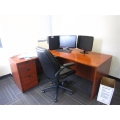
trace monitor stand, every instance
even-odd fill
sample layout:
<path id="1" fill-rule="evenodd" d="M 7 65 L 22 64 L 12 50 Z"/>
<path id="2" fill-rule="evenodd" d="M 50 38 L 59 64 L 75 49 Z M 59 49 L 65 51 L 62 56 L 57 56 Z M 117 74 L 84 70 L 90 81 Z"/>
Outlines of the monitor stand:
<path id="1" fill-rule="evenodd" d="M 82 50 L 81 53 L 84 54 L 88 54 L 89 52 L 85 50 Z"/>
<path id="2" fill-rule="evenodd" d="M 71 52 L 71 49 L 69 47 L 65 47 L 64 46 L 63 51 L 65 51 L 69 53 Z"/>
<path id="3" fill-rule="evenodd" d="M 62 48 L 65 50 L 71 50 L 67 47 Z"/>

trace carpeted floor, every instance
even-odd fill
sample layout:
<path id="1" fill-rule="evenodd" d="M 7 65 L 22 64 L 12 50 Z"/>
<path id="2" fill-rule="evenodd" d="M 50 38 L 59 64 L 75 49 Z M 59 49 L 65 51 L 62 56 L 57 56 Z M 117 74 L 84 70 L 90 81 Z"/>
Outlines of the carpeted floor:
<path id="1" fill-rule="evenodd" d="M 90 100 L 91 89 L 92 87 L 92 82 L 88 80 L 82 78 L 76 75 L 71 75 L 71 76 L 67 78 L 68 83 L 66 86 L 71 89 L 73 90 L 73 94 L 71 95 L 67 92 L 61 89 L 59 90 L 58 97 L 58 101 L 56 102 L 53 101 L 54 97 L 54 90 L 51 90 L 45 93 L 42 93 L 42 88 L 51 84 L 45 76 L 46 75 L 42 74 L 39 77 L 39 84 L 23 93 L 21 92 L 14 82 L 12 77 L 13 76 L 9 75 L 2 77 L 0 77 L 0 105 L 104 105 L 104 104 L 97 101 L 97 96 L 92 100 Z M 114 93 L 112 98 L 111 105 L 120 105 L 120 82 L 116 80 L 116 84 Z"/>

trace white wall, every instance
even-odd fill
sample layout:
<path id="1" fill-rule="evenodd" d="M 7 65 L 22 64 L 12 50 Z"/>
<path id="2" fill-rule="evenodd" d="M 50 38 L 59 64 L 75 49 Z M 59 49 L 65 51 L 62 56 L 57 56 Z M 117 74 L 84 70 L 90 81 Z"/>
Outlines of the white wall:
<path id="1" fill-rule="evenodd" d="M 103 33 L 102 44 L 101 52 L 103 53 L 110 54 L 114 57 L 112 57 L 112 62 L 110 71 L 110 75 L 120 78 L 120 57 L 119 53 L 120 55 L 120 50 L 119 46 L 120 44 L 120 33 L 119 35 L 120 31 L 120 16 L 102 16 L 102 29 Z"/>
<path id="2" fill-rule="evenodd" d="M 42 39 L 46 39 L 46 36 L 51 35 L 51 29 L 50 16 L 46 16 L 24 15 L 8 15 L 4 16 L 0 16 L 0 24 L 1 28 L 0 29 L 0 36 L 3 43 L 4 48 L 6 48 L 9 56 L 15 55 L 23 52 L 27 52 L 35 48 L 38 44 L 38 42 L 37 41 L 42 38 Z"/>
<path id="3" fill-rule="evenodd" d="M 120 16 L 112 16 L 114 15 L 109 16 L 105 16 L 87 15 L 80 15 L 76 16 L 52 16 L 52 35 L 64 35 L 68 34 L 82 35 L 89 35 L 94 36 L 94 40 L 93 49 L 92 51 L 102 53 L 109 54 L 113 56 L 110 70 L 109 75 L 119 78 L 120 78 L 120 58 L 119 53 L 120 49 L 118 45 L 119 45 L 120 41 Z"/>
<path id="4" fill-rule="evenodd" d="M 82 35 L 89 35 L 94 36 L 95 40 L 94 41 L 93 51 L 95 50 L 97 52 L 101 52 L 102 37 L 102 33 L 101 18 L 100 16 L 88 15 L 89 16 L 83 15 L 79 16 L 52 16 L 52 34 L 55 35 L 62 35 L 60 34 L 66 35 L 64 34 L 69 35 L 69 34 Z"/>

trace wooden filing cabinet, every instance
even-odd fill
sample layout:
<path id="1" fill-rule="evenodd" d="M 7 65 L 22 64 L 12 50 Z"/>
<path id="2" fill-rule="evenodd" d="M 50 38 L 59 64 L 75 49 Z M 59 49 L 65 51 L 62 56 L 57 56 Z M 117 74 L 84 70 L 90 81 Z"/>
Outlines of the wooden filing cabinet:
<path id="1" fill-rule="evenodd" d="M 11 57 L 9 60 L 12 73 L 14 81 L 21 91 L 23 92 L 37 85 L 38 84 L 38 80 L 36 66 L 36 58 L 27 60 L 23 59 L 19 59 L 18 56 L 13 56 L 15 57 Z"/>

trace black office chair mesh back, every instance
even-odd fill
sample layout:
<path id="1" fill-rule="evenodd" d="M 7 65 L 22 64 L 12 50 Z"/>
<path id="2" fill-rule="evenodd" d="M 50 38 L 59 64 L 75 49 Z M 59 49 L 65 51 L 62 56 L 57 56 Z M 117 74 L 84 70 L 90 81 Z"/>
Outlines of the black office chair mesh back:
<path id="1" fill-rule="evenodd" d="M 42 66 L 44 73 L 51 81 L 55 83 L 56 84 L 43 89 L 42 91 L 45 92 L 45 90 L 52 88 L 55 88 L 56 93 L 55 96 L 55 100 L 53 101 L 57 101 L 57 99 L 58 89 L 60 88 L 64 89 L 68 91 L 72 94 L 72 90 L 71 90 L 67 88 L 62 85 L 61 84 L 60 79 L 64 78 L 70 75 L 75 73 L 75 70 L 70 69 L 72 68 L 67 68 L 70 66 L 75 64 L 73 62 L 68 64 L 60 65 L 60 64 L 55 57 L 51 54 L 49 50 L 38 47 L 39 48 L 36 48 L 37 53 L 38 57 L 39 60 Z"/>
<path id="2" fill-rule="evenodd" d="M 55 73 L 60 69 L 60 65 L 59 64 L 55 59 L 56 58 L 52 58 L 54 57 L 48 50 L 44 49 L 37 48 L 37 53 L 39 61 L 40 60 L 44 73 L 47 77 L 52 79 L 53 78 L 55 77 Z"/>

